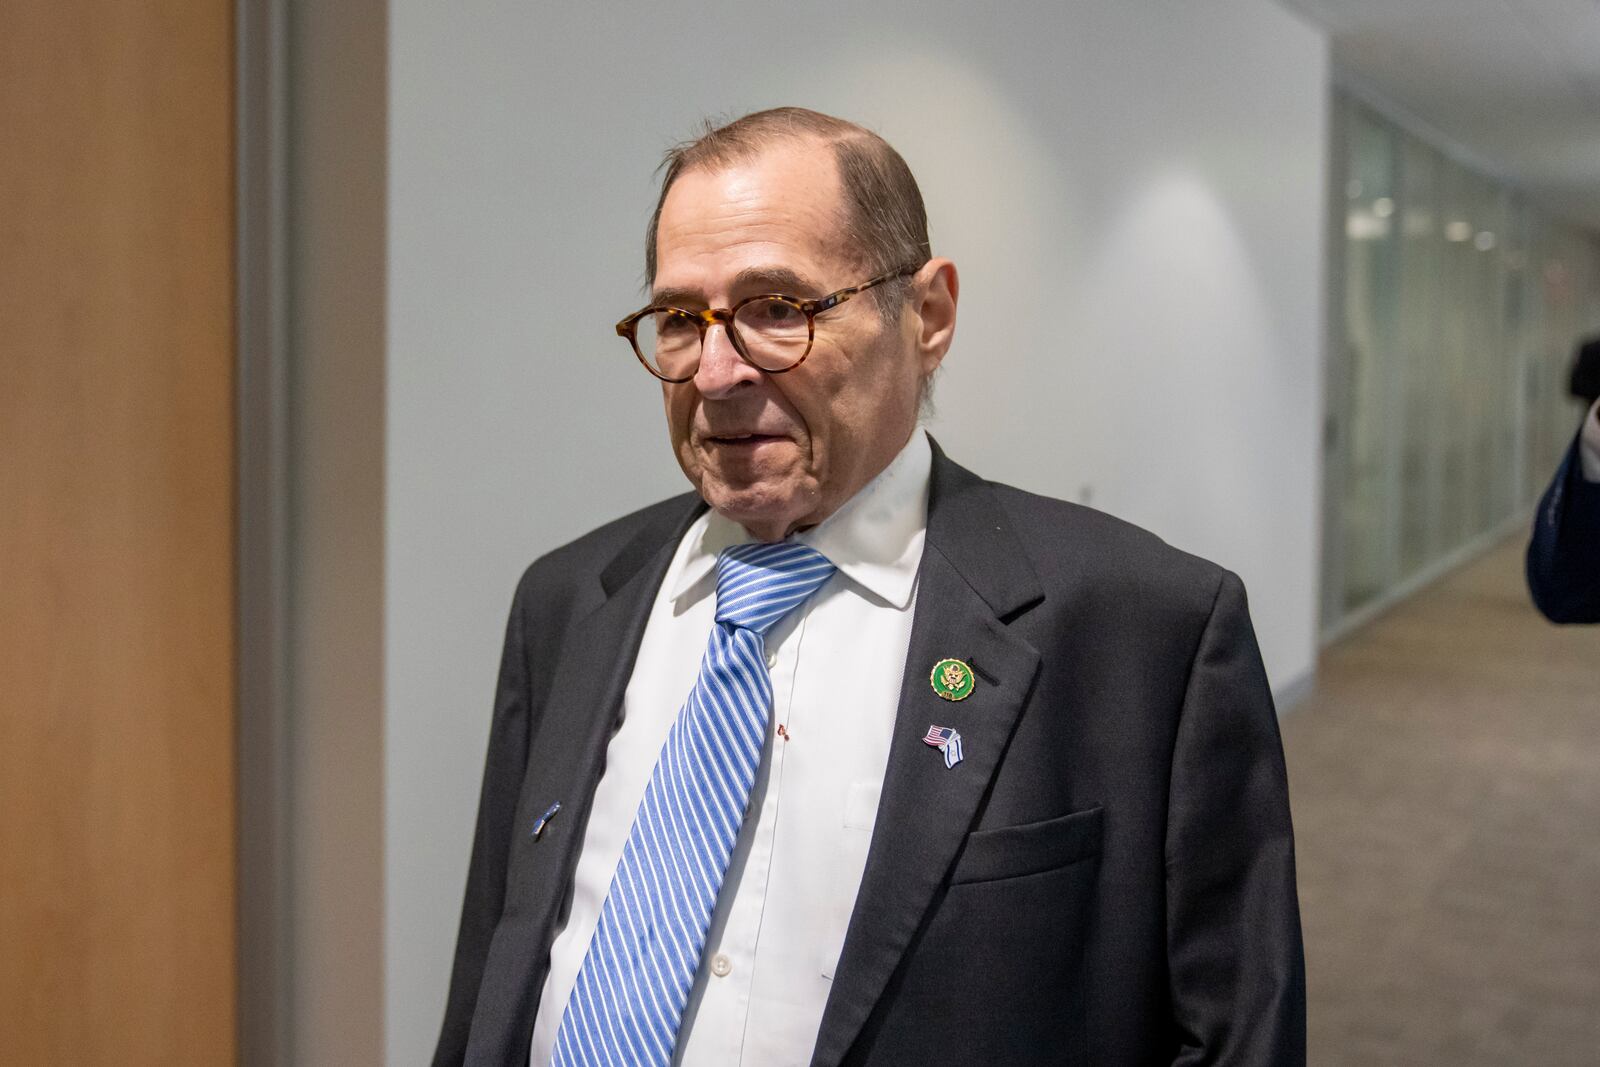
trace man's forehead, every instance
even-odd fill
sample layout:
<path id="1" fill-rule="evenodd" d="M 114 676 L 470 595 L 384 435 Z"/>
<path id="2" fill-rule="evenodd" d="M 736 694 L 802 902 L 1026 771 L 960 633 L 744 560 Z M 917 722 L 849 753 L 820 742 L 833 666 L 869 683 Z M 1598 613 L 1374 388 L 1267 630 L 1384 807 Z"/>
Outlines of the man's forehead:
<path id="1" fill-rule="evenodd" d="M 820 219 L 837 220 L 842 202 L 842 189 L 833 155 L 823 144 L 805 145 L 783 142 L 752 155 L 698 166 L 681 172 L 668 192 L 663 207 L 663 224 L 687 217 L 762 211 L 778 218 L 811 215 Z"/>
<path id="2" fill-rule="evenodd" d="M 836 154 L 830 142 L 812 136 L 777 136 L 762 144 L 745 148 L 720 157 L 703 160 L 687 167 L 678 174 L 678 181 L 696 175 L 703 179 L 734 172 L 762 175 L 768 181 L 793 181 L 810 188 L 819 196 L 835 195 L 840 185 Z"/>
<path id="3" fill-rule="evenodd" d="M 795 257 L 830 260 L 842 253 L 842 192 L 831 152 L 822 144 L 779 143 L 753 156 L 695 167 L 680 174 L 666 195 L 659 220 L 657 236 L 657 283 L 670 284 L 676 267 L 693 269 L 696 261 L 745 251 L 748 267 L 788 268 L 806 274 L 805 265 L 794 261 Z"/>

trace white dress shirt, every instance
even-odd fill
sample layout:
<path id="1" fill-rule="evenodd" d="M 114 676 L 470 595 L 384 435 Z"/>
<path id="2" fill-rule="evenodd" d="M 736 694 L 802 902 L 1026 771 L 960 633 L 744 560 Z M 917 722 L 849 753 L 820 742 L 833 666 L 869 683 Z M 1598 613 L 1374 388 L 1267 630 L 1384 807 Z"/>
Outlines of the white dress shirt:
<path id="1" fill-rule="evenodd" d="M 864 868 L 888 756 L 912 625 L 916 582 L 925 536 L 932 448 L 919 429 L 889 466 L 822 524 L 793 536 L 824 554 L 838 570 L 806 603 L 778 623 L 765 638 L 774 696 L 765 748 L 746 817 L 724 880 L 673 1058 L 682 1067 L 770 1067 L 808 1064 Z M 715 565 L 720 550 L 752 539 L 734 522 L 708 510 L 683 536 L 656 596 L 624 699 L 623 723 L 611 741 L 577 864 L 571 911 L 555 939 L 532 1036 L 531 1063 L 548 1066 L 560 1023 L 660 749 L 695 681 L 715 618 Z"/>
<path id="2" fill-rule="evenodd" d="M 1600 400 L 1597 400 L 1586 415 L 1580 434 L 1579 450 L 1582 477 L 1589 482 L 1600 482 Z"/>

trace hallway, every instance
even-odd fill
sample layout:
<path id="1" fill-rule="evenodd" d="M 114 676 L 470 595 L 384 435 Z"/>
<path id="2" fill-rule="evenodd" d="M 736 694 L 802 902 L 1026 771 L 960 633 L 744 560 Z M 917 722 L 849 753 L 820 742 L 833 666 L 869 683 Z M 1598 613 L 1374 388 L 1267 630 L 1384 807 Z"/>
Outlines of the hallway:
<path id="1" fill-rule="evenodd" d="M 1521 574 L 1523 542 L 1520 536 L 1454 573 L 1324 652 L 1316 693 L 1283 721 L 1295 823 L 1308 978 L 1311 1065 L 1590 1065 L 1600 1057 L 1600 627 L 1551 627 L 1531 608 Z"/>

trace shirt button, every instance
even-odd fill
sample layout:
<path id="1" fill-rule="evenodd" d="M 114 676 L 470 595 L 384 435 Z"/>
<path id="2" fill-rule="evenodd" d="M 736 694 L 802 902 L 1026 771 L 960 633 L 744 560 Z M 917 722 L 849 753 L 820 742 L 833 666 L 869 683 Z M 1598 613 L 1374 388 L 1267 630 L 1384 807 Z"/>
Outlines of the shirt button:
<path id="1" fill-rule="evenodd" d="M 713 958 L 711 967 L 713 974 L 719 977 L 725 977 L 732 971 L 732 963 L 728 956 L 724 954 L 718 953 Z"/>
<path id="2" fill-rule="evenodd" d="M 765 661 L 769 670 L 775 668 L 777 661 L 777 653 L 769 651 L 767 652 Z"/>

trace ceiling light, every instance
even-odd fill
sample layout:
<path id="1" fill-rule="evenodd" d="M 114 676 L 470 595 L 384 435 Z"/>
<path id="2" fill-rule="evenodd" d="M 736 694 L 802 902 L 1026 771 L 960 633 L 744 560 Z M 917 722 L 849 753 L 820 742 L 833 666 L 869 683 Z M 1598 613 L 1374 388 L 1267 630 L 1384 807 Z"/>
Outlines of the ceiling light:
<path id="1" fill-rule="evenodd" d="M 1347 238 L 1354 241 L 1375 240 L 1387 237 L 1390 232 L 1390 224 L 1387 220 L 1378 218 L 1368 210 L 1354 209 L 1347 215 L 1346 232 Z"/>

